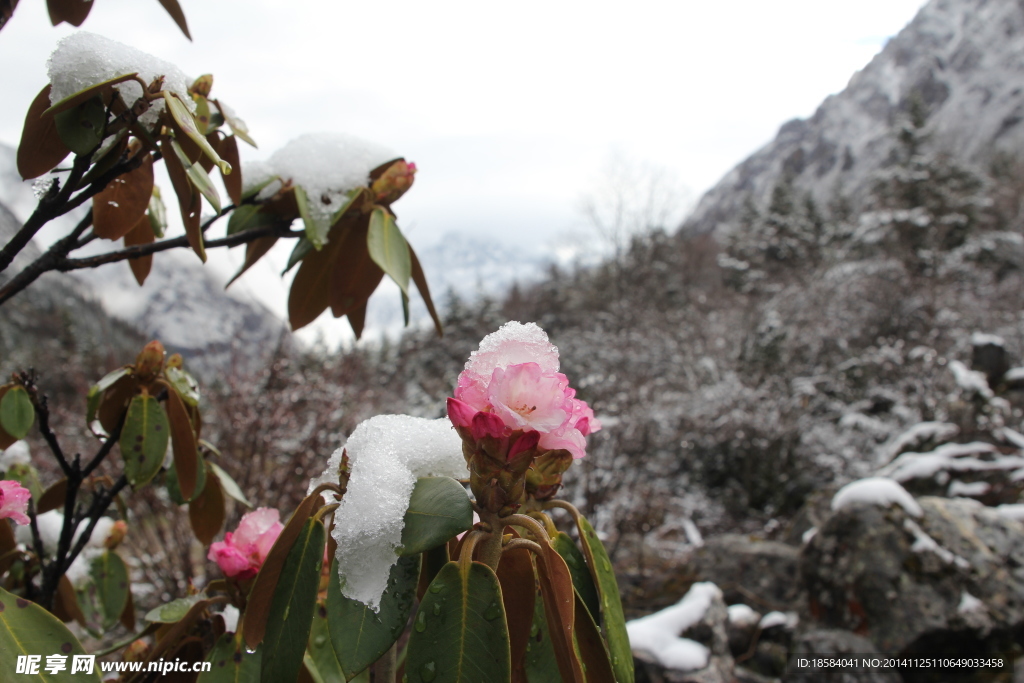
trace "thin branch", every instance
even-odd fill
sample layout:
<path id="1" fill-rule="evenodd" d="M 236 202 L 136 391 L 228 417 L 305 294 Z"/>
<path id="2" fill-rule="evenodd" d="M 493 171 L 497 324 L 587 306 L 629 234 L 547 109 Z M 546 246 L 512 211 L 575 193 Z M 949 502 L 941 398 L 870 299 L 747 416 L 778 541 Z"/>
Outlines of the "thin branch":
<path id="1" fill-rule="evenodd" d="M 188 247 L 187 236 L 178 237 L 144 245 L 139 245 L 91 257 L 62 259 L 55 269 L 64 272 L 88 268 L 93 268 L 110 263 L 133 259 L 176 248 Z M 274 236 L 285 238 L 298 238 L 304 235 L 304 231 L 292 231 L 290 227 L 282 224 L 257 227 L 242 231 L 226 237 L 203 243 L 207 250 L 222 247 L 231 247 L 250 242 L 263 237 Z M 4 298 L 0 298 L 1 304 Z"/>
<path id="2" fill-rule="evenodd" d="M 89 462 L 79 476 L 83 480 L 91 474 L 101 463 L 119 440 L 120 435 L 127 417 L 127 410 L 121 416 L 113 430 L 102 444 L 95 455 Z"/>
<path id="3" fill-rule="evenodd" d="M 55 243 L 37 259 L 0 288 L 0 304 L 2 304 L 30 285 L 44 273 L 55 269 L 55 263 L 69 252 L 72 246 L 91 224 L 92 220 L 92 212 L 91 208 L 71 233 Z"/>
<path id="4" fill-rule="evenodd" d="M 51 451 L 57 460 L 65 476 L 69 478 L 73 476 L 73 471 L 49 423 L 49 415 L 47 399 L 46 395 L 38 396 L 34 386 L 28 393 L 32 400 L 39 423 L 39 430 Z"/>
<path id="5" fill-rule="evenodd" d="M 525 548 L 535 554 L 542 554 L 543 550 L 539 544 L 528 539 L 520 538 L 516 538 L 509 541 L 502 549 L 502 553 L 514 550 L 518 548 Z"/>

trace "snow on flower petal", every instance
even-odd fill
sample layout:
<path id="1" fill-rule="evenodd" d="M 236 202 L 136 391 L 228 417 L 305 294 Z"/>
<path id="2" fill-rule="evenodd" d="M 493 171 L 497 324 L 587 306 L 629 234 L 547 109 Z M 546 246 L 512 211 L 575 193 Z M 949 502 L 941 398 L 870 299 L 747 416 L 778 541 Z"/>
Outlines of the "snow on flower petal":
<path id="1" fill-rule="evenodd" d="M 25 514 L 29 500 L 31 496 L 29 490 L 12 480 L 2 480 L 0 484 L 0 519 L 9 518 L 21 525 L 30 525 L 30 518 Z"/>
<path id="2" fill-rule="evenodd" d="M 495 332 L 486 336 L 481 342 L 478 351 L 473 351 L 464 371 L 489 378 L 495 368 L 503 368 L 520 363 L 537 363 L 543 372 L 557 372 L 559 368 L 559 357 L 557 347 L 551 344 L 546 333 L 535 323 L 521 323 L 512 320 L 504 325 Z"/>

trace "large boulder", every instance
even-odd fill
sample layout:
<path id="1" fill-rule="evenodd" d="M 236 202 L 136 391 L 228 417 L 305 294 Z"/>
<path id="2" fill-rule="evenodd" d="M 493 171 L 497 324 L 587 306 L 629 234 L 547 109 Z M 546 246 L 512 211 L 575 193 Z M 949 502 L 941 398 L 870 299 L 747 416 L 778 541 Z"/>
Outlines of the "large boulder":
<path id="1" fill-rule="evenodd" d="M 746 535 L 727 534 L 710 539 L 692 555 L 688 569 L 700 580 L 713 581 L 722 589 L 727 604 L 746 603 L 762 611 L 788 611 L 796 608 L 799 600 L 799 586 L 796 580 L 799 558 L 799 549 L 787 544 L 773 541 L 755 540 Z"/>
<path id="2" fill-rule="evenodd" d="M 1024 525 L 970 499 L 918 498 L 919 510 L 860 503 L 834 512 L 803 549 L 800 560 L 801 575 L 808 594 L 810 616 L 824 626 L 851 631 L 870 640 L 880 652 L 979 655 L 1009 652 L 1014 631 L 1024 626 Z"/>

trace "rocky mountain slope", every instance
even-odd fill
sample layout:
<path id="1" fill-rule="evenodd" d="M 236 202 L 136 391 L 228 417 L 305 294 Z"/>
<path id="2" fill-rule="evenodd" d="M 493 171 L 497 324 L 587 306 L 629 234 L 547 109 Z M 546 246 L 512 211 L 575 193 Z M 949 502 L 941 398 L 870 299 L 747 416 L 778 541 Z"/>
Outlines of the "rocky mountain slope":
<path id="1" fill-rule="evenodd" d="M 810 193 L 819 206 L 827 206 L 842 195 L 859 207 L 870 189 L 873 172 L 890 163 L 895 143 L 889 132 L 915 97 L 924 104 L 934 136 L 935 150 L 951 153 L 964 163 L 989 165 L 998 152 L 1017 154 L 1024 143 L 1024 11 L 1020 3 L 1007 0 L 937 0 L 928 4 L 865 68 L 852 77 L 846 90 L 825 100 L 810 119 L 791 121 L 780 128 L 777 138 L 733 169 L 701 200 L 683 228 L 688 232 L 735 231 L 748 200 L 759 206 L 767 203 L 776 184 L 788 176 L 799 193 Z"/>

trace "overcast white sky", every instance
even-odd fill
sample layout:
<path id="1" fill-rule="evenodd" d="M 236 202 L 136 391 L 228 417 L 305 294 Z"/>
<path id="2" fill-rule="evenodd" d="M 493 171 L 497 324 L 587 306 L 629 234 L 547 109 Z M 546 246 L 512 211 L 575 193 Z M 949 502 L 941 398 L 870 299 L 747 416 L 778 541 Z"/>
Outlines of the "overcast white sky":
<path id="1" fill-rule="evenodd" d="M 541 244 L 583 223 L 577 209 L 580 195 L 599 184 L 600 171 L 613 151 L 634 161 L 665 166 L 688 192 L 699 195 L 742 159 L 770 140 L 785 120 L 811 115 L 823 98 L 838 91 L 924 4 L 922 0 L 748 0 L 632 2 L 417 2 L 357 3 L 317 0 L 181 0 L 195 42 L 188 42 L 155 0 L 94 0 L 95 6 L 83 27 L 172 61 L 189 74 L 214 73 L 214 95 L 228 102 L 247 122 L 261 149 L 243 149 L 243 159 L 263 158 L 292 137 L 302 132 L 343 131 L 371 139 L 394 149 L 419 166 L 415 188 L 394 207 L 414 246 L 431 244 L 450 231 L 480 234 L 502 240 Z M 66 25 L 51 28 L 41 0 L 22 1 L 0 36 L 0 63 L 4 63 L 4 107 L 0 119 L 0 140 L 16 146 L 26 107 L 46 81 L 45 60 L 59 38 L 74 30 Z"/>

